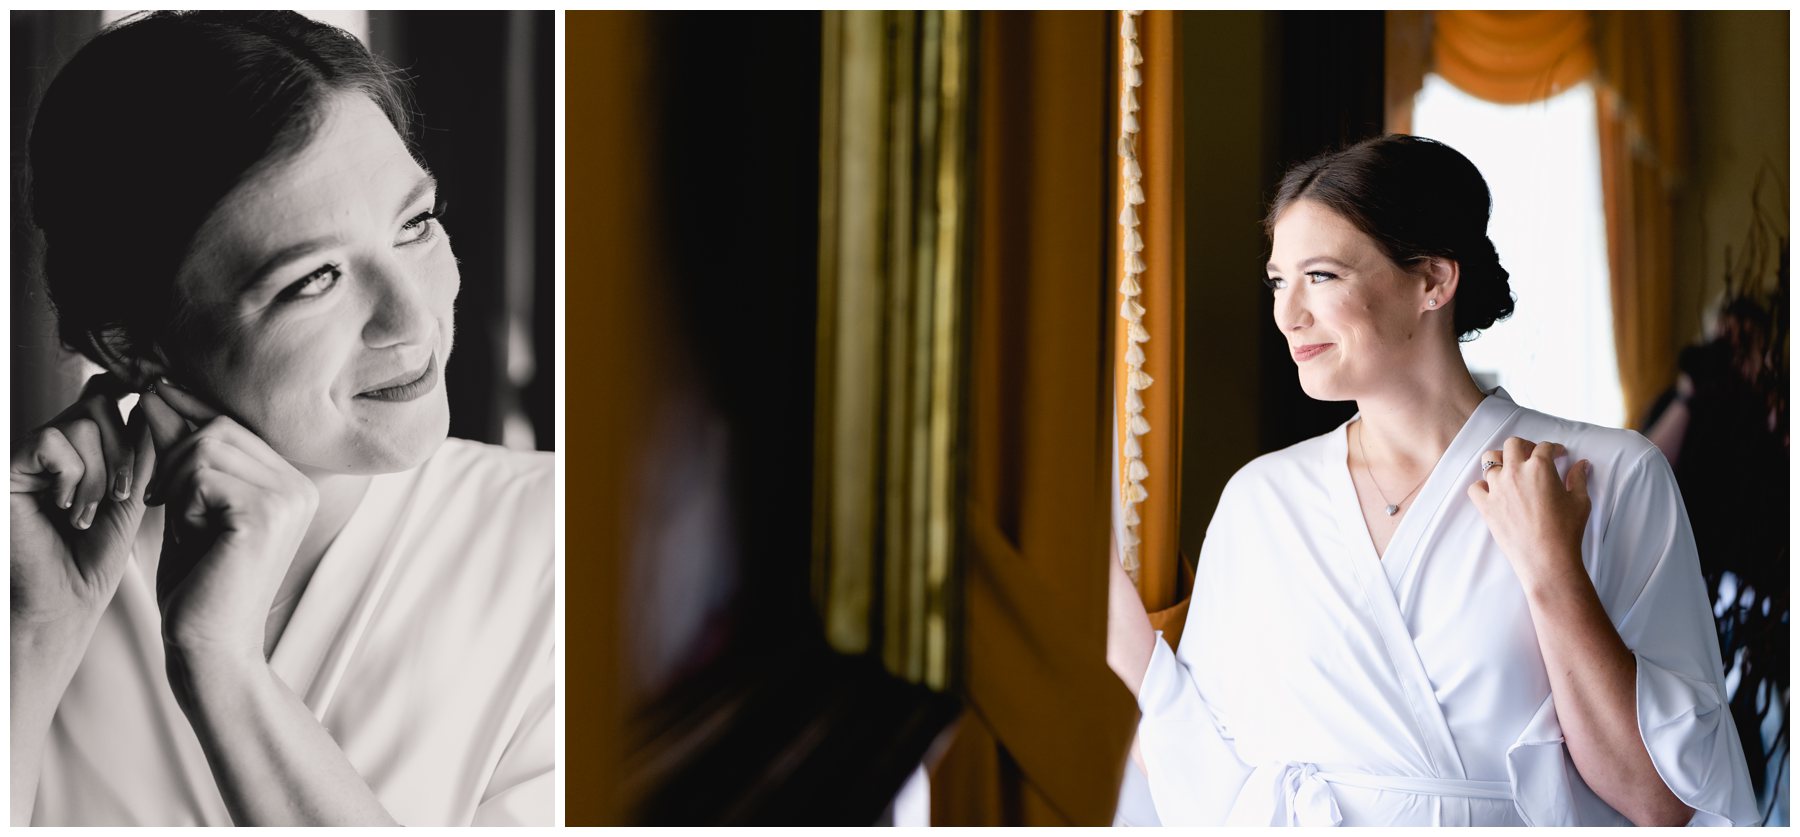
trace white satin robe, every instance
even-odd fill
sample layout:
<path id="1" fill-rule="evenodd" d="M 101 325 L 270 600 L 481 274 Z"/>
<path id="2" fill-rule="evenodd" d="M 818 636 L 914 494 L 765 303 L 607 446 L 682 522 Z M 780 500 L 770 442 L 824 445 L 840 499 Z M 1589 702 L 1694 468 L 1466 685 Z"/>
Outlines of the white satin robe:
<path id="1" fill-rule="evenodd" d="M 1739 741 L 1725 702 L 1718 645 L 1691 531 L 1671 469 L 1657 449 L 1637 433 L 1568 421 L 1520 407 L 1498 390 L 1481 403 L 1431 472 L 1381 557 L 1374 551 L 1346 463 L 1346 426 L 1253 461 L 1234 476 L 1221 496 L 1198 561 L 1194 595 L 1178 655 L 1159 637 L 1140 695 L 1139 740 L 1155 811 L 1163 824 L 1521 825 L 1629 824 L 1588 789 L 1567 755 L 1522 586 L 1465 491 L 1479 476 L 1480 455 L 1511 436 L 1564 443 L 1572 461 L 1590 459 L 1592 511 L 1583 540 L 1582 557 L 1606 611 L 1637 660 L 1637 724 L 1655 767 L 1674 794 L 1696 811 L 1693 825 L 1755 824 L 1758 815 Z"/>
<path id="2" fill-rule="evenodd" d="M 420 468 L 375 477 L 357 509 L 316 567 L 269 659 L 274 670 L 323 724 L 392 816 L 405 825 L 554 825 L 555 774 L 554 599 L 554 457 L 450 439 Z M 33 817 L 33 825 L 229 825 L 230 819 L 196 737 L 168 688 L 154 590 L 155 560 L 134 559 L 54 717 Z"/>

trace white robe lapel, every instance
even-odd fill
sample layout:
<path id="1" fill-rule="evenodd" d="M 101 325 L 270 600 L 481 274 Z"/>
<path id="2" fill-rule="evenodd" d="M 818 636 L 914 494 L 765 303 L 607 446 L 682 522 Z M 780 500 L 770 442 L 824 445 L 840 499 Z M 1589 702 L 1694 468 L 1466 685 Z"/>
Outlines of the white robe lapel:
<path id="1" fill-rule="evenodd" d="M 387 588 L 399 559 L 389 547 L 409 525 L 406 519 L 397 520 L 420 470 L 374 477 L 362 502 L 316 567 L 270 658 L 270 665 L 322 723 L 345 670 Z M 387 537 L 377 537 L 383 529 L 388 529 Z"/>
<path id="2" fill-rule="evenodd" d="M 1331 501 L 1346 542 L 1361 545 L 1346 557 L 1353 567 L 1373 624 L 1379 633 L 1420 742 L 1436 778 L 1466 779 L 1465 767 L 1394 590 L 1412 565 L 1419 545 L 1451 499 L 1460 495 L 1467 472 L 1490 438 L 1518 408 L 1499 390 L 1480 404 L 1446 450 L 1388 543 L 1385 558 L 1376 554 L 1348 466 L 1347 423 L 1330 437 L 1331 443 L 1325 446 L 1322 473 L 1329 475 Z M 1442 808 L 1445 825 L 1468 825 L 1471 817 L 1467 799 L 1446 796 Z"/>

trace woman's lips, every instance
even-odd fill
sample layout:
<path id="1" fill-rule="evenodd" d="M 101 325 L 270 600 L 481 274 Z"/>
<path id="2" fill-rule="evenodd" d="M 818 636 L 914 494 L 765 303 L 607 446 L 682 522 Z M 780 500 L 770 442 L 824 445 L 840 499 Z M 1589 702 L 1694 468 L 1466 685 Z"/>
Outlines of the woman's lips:
<path id="1" fill-rule="evenodd" d="M 1303 362 L 1311 359 L 1331 348 L 1335 344 L 1325 343 L 1318 344 L 1308 344 L 1296 347 L 1291 351 L 1296 362 Z"/>
<path id="2" fill-rule="evenodd" d="M 404 375 L 395 382 L 389 382 L 378 388 L 359 393 L 355 397 L 364 399 L 393 402 L 402 402 L 414 400 L 432 391 L 437 384 L 438 374 L 435 353 L 429 359 L 425 369 L 420 373 Z"/>

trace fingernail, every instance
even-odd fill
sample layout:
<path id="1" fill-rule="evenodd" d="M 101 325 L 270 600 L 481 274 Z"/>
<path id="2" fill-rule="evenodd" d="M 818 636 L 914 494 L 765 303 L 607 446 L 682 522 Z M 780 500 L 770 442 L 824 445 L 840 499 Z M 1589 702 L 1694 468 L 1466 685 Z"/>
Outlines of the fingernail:
<path id="1" fill-rule="evenodd" d="M 114 499 L 121 500 L 130 499 L 131 477 L 130 469 L 126 466 L 120 466 L 116 471 L 113 490 Z"/>
<path id="2" fill-rule="evenodd" d="M 98 502 L 91 502 L 84 506 L 75 524 L 78 529 L 86 530 L 91 526 Z"/>
<path id="3" fill-rule="evenodd" d="M 1584 471 L 1584 475 L 1591 475 L 1592 467 L 1591 461 L 1584 461 L 1583 464 Z"/>
<path id="4" fill-rule="evenodd" d="M 73 500 L 72 495 L 62 497 L 59 501 L 59 507 L 65 510 L 71 508 Z"/>

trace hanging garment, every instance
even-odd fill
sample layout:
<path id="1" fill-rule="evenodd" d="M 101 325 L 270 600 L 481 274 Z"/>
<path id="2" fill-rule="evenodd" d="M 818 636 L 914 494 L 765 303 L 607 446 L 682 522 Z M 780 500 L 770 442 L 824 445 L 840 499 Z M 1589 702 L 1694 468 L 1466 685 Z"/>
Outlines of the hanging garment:
<path id="1" fill-rule="evenodd" d="M 1480 457 L 1512 436 L 1565 444 L 1571 462 L 1591 459 L 1591 508 L 1581 555 L 1607 613 L 1636 658 L 1637 723 L 1656 770 L 1702 825 L 1754 825 L 1758 816 L 1739 740 L 1725 704 L 1717 640 L 1682 499 L 1663 455 L 1636 433 L 1567 421 L 1520 407 L 1498 389 L 1481 403 L 1446 450 L 1380 557 L 1368 533 L 1346 460 L 1348 423 L 1324 435 L 1258 458 L 1236 474 L 1223 492 L 1207 533 L 1178 655 L 1159 636 L 1140 694 L 1139 740 L 1156 813 L 1163 824 L 1362 825 L 1561 825 L 1630 824 L 1589 790 L 1567 755 L 1524 591 L 1465 490 L 1480 477 Z"/>
<path id="2" fill-rule="evenodd" d="M 313 572 L 269 658 L 272 669 L 315 715 L 392 816 L 404 825 L 554 825 L 554 457 L 451 439 L 413 471 L 374 476 L 365 496 Z M 202 750 L 166 679 L 155 588 L 155 562 L 138 553 L 130 565 L 57 712 L 47 741 L 33 825 L 227 825 L 231 823 Z"/>

